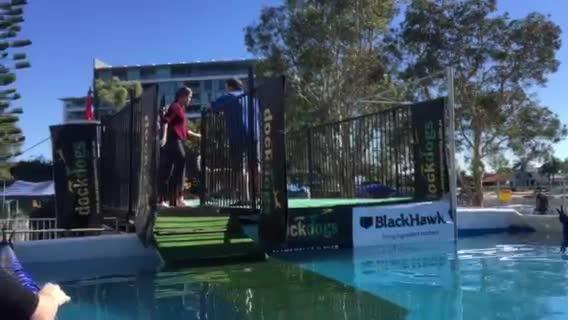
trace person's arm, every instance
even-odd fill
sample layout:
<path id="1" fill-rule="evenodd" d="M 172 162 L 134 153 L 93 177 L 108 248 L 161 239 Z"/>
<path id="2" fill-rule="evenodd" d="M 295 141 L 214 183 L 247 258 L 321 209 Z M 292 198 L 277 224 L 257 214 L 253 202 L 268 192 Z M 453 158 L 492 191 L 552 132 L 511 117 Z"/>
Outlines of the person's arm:
<path id="1" fill-rule="evenodd" d="M 71 300 L 61 289 L 58 285 L 48 283 L 41 289 L 37 296 L 38 297 L 38 301 L 37 305 L 33 314 L 30 318 L 32 320 L 54 320 L 56 316 L 59 307 L 64 304 L 69 302 Z"/>
<path id="2" fill-rule="evenodd" d="M 57 286 L 52 284 L 48 284 L 43 287 L 37 295 L 26 288 L 5 271 L 0 269 L 0 317 L 35 320 L 54 320 L 59 307 L 71 299 Z"/>
<path id="3" fill-rule="evenodd" d="M 165 146 L 167 142 L 167 138 L 168 124 L 166 123 L 164 123 L 164 126 L 163 135 L 160 140 L 161 146 L 162 147 L 164 147 Z"/>
<path id="4" fill-rule="evenodd" d="M 562 205 L 557 211 L 559 215 L 559 219 L 562 224 L 565 224 L 567 221 L 568 220 L 566 215 L 564 211 L 564 207 Z"/>
<path id="5" fill-rule="evenodd" d="M 198 138 L 201 138 L 201 134 L 193 131 L 190 129 L 188 129 L 188 135 L 191 136 Z"/>

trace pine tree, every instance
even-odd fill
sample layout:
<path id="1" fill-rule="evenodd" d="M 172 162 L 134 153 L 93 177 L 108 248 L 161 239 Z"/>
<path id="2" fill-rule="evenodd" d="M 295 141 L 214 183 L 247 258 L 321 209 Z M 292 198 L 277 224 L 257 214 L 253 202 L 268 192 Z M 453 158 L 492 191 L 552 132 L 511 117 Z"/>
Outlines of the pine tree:
<path id="1" fill-rule="evenodd" d="M 10 169 L 14 158 L 21 154 L 21 147 L 25 139 L 22 130 L 18 127 L 19 116 L 24 110 L 20 107 L 14 107 L 13 102 L 19 100 L 21 96 L 14 87 L 16 79 L 15 71 L 20 69 L 29 68 L 30 64 L 25 53 L 20 52 L 21 48 L 25 47 L 31 44 L 30 40 L 18 38 L 21 29 L 21 25 L 24 21 L 24 8 L 27 4 L 27 0 L 12 0 L 8 2 L 0 2 L 0 179 L 5 180 L 11 179 Z"/>

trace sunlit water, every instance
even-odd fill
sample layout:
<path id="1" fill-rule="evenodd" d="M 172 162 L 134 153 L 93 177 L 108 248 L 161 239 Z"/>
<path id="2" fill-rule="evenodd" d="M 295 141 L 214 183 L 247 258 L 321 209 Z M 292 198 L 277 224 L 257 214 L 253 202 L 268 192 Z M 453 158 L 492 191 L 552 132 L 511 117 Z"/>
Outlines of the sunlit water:
<path id="1" fill-rule="evenodd" d="M 74 301 L 62 309 L 59 320 L 96 319 L 324 319 L 413 319 L 417 320 L 466 319 L 478 320 L 489 319 L 568 319 L 568 262 L 559 253 L 557 243 L 520 236 L 488 236 L 459 240 L 457 251 L 453 245 L 441 246 L 393 246 L 344 251 L 306 252 L 282 255 L 268 263 L 206 268 L 193 268 L 171 272 L 142 271 L 135 275 L 124 274 L 111 277 L 67 281 L 62 284 Z M 101 261 L 83 265 L 28 266 L 33 276 L 40 281 L 57 280 L 56 274 L 72 273 L 80 275 L 80 269 L 97 270 L 93 263 L 105 263 Z M 120 262 L 115 261 L 106 264 L 119 266 Z"/>

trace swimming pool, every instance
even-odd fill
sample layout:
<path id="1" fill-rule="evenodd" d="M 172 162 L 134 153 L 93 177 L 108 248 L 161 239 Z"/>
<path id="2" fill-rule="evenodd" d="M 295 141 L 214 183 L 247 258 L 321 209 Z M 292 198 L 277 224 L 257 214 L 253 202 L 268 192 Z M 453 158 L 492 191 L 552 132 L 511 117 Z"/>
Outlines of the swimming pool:
<path id="1" fill-rule="evenodd" d="M 568 261 L 559 256 L 557 243 L 527 235 L 494 235 L 459 240 L 457 251 L 453 245 L 406 245 L 320 252 L 289 253 L 263 263 L 156 272 L 151 268 L 145 268 L 136 273 L 118 272 L 115 276 L 102 278 L 67 279 L 62 285 L 74 301 L 63 308 L 59 319 L 324 319 L 411 319 L 415 320 L 466 319 L 565 319 L 568 315 Z M 67 274 L 96 269 L 96 264 L 118 266 L 128 261 L 115 260 L 109 261 L 96 261 L 71 264 L 29 265 L 28 269 L 38 281 L 58 281 Z"/>

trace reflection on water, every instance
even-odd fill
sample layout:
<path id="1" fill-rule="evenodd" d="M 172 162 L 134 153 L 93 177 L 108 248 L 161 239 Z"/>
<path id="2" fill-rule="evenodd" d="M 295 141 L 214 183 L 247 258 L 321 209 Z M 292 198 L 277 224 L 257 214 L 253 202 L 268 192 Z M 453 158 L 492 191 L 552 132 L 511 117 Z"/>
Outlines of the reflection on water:
<path id="1" fill-rule="evenodd" d="M 478 319 L 568 319 L 568 262 L 559 255 L 557 245 L 520 235 L 506 238 L 495 236 L 466 239 L 457 245 L 407 245 L 282 255 L 266 263 L 194 269 L 160 273 L 146 272 L 133 276 L 66 282 L 64 286 L 74 300 L 72 304 L 64 308 L 60 319 L 279 319 L 407 319 L 411 320 Z"/>
<path id="2" fill-rule="evenodd" d="M 351 285 L 394 302 L 410 310 L 408 319 L 419 320 L 460 319 L 474 320 L 485 319 L 518 319 L 522 320 L 549 319 L 568 319 L 568 261 L 559 254 L 557 246 L 546 237 L 540 239 L 530 235 L 494 236 L 467 239 L 460 242 L 457 252 L 452 245 L 443 246 L 421 245 L 386 246 L 323 254 L 291 256 L 286 259 L 326 276 Z"/>
<path id="3" fill-rule="evenodd" d="M 236 319 L 394 319 L 404 319 L 407 311 L 396 304 L 330 279 L 325 278 L 313 272 L 274 259 L 265 263 L 209 268 L 199 268 L 183 271 L 159 273 L 155 275 L 143 274 L 133 278 L 119 278 L 99 279 L 95 281 L 82 281 L 64 284 L 65 288 L 74 300 L 73 305 L 63 310 L 60 319 Z"/>
<path id="4" fill-rule="evenodd" d="M 460 312 L 456 254 L 455 246 L 451 244 L 444 245 L 394 245 L 339 251 L 330 254 L 320 253 L 309 256 L 289 256 L 284 259 L 298 264 L 307 269 L 314 270 L 321 274 L 397 303 L 410 311 L 407 319 L 460 319 Z M 344 272 L 348 269 L 352 272 Z"/>
<path id="5" fill-rule="evenodd" d="M 464 314 L 480 314 L 480 309 L 493 314 L 492 319 L 568 319 L 568 308 L 567 291 L 568 283 L 567 262 L 559 253 L 557 247 L 553 247 L 541 245 L 508 244 L 479 249 L 463 249 L 459 251 L 461 286 L 464 302 Z M 474 319 L 467 315 L 464 319 Z"/>

